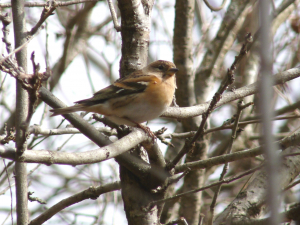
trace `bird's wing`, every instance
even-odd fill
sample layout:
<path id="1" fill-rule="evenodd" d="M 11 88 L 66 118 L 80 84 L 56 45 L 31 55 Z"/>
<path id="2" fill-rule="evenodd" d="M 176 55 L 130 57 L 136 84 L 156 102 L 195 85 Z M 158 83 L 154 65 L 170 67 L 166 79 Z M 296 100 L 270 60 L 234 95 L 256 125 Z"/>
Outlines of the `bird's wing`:
<path id="1" fill-rule="evenodd" d="M 147 87 L 149 83 L 154 77 L 157 78 L 153 75 L 145 75 L 140 72 L 142 71 L 137 71 L 126 77 L 122 78 L 118 80 L 113 84 L 95 93 L 93 97 L 88 99 L 81 100 L 74 103 L 83 104 L 87 106 L 91 105 L 104 103 L 106 101 L 110 99 L 121 97 L 128 95 L 139 93 L 143 92 Z"/>

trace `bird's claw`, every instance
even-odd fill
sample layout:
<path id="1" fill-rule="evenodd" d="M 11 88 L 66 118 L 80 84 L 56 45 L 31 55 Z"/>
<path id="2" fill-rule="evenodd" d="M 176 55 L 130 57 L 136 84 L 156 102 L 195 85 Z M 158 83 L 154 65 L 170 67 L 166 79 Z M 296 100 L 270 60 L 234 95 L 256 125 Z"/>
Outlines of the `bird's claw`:
<path id="1" fill-rule="evenodd" d="M 149 127 L 141 125 L 142 124 L 138 124 L 138 127 L 142 129 L 147 135 L 148 133 L 148 136 L 152 138 L 153 144 L 155 142 L 157 138 L 153 132 L 151 131 Z"/>

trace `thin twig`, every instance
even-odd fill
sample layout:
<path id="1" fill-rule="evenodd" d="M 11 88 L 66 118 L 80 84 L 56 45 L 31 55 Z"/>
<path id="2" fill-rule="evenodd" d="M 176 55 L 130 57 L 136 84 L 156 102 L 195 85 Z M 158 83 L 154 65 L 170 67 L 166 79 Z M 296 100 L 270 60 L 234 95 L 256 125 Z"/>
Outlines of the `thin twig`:
<path id="1" fill-rule="evenodd" d="M 46 70 L 48 74 L 51 74 L 50 66 L 48 65 L 50 65 L 49 60 L 49 53 L 48 48 L 49 50 L 48 41 L 49 37 L 48 28 L 48 24 L 46 20 L 45 22 L 45 35 L 46 33 L 45 40 L 46 38 L 45 47 L 45 58 Z M 40 127 L 41 126 L 47 114 L 48 110 L 48 106 L 49 105 L 45 104 L 43 112 L 41 118 L 39 125 L 40 123 Z M 45 86 L 49 89 L 50 89 L 49 86 L 49 82 L 47 82 L 48 80 L 44 83 L 46 83 Z"/>
<path id="2" fill-rule="evenodd" d="M 179 175 L 174 175 L 170 177 L 167 179 L 167 183 L 166 187 L 171 186 L 169 185 L 177 183 L 180 179 L 181 179 L 187 175 L 191 170 L 190 168 L 187 168 L 187 170 L 183 172 L 183 173 L 178 176 Z"/>
<path id="3" fill-rule="evenodd" d="M 295 181 L 289 185 L 285 188 L 284 189 L 283 191 L 286 191 L 299 184 L 300 183 L 300 179 L 296 180 L 298 181 Z"/>
<path id="4" fill-rule="evenodd" d="M 254 172 L 263 167 L 263 165 L 259 165 L 261 166 L 258 166 L 245 172 L 231 178 L 225 179 L 221 181 L 215 182 L 203 187 L 179 194 L 171 197 L 155 201 L 154 201 L 150 203 L 149 204 L 147 208 L 149 209 L 153 207 L 152 206 L 166 202 L 173 200 L 178 199 L 186 195 L 187 195 L 199 192 L 209 188 L 211 188 L 220 184 L 222 184 L 227 183 L 227 184 L 239 179 L 240 179 L 243 177 L 253 173 Z"/>
<path id="5" fill-rule="evenodd" d="M 121 31 L 121 27 L 118 22 L 116 13 L 113 5 L 112 0 L 107 0 L 109 7 L 112 17 L 114 25 L 114 29 L 115 28 L 117 32 L 120 32 Z"/>
<path id="6" fill-rule="evenodd" d="M 4 58 L 3 57 L 0 61 L 0 65 L 8 59 L 14 54 L 18 53 L 20 51 L 25 47 L 27 46 L 30 41 L 34 38 L 43 27 L 39 27 L 36 33 L 28 38 L 26 42 L 25 42 L 20 46 L 10 53 Z"/>
<path id="7" fill-rule="evenodd" d="M 46 204 L 46 201 L 43 200 L 37 197 L 32 197 L 32 196 L 34 192 L 28 192 L 28 200 L 32 202 L 36 201 L 40 203 L 41 204 Z"/>
<path id="8" fill-rule="evenodd" d="M 11 23 L 11 19 L 8 15 L 8 13 L 4 14 L 0 14 L 0 20 L 2 21 L 3 27 L 2 32 L 3 30 L 3 36 L 2 40 L 5 44 L 6 45 L 7 53 L 10 53 L 12 50 L 11 43 L 8 39 L 9 33 L 8 25 Z"/>
<path id="9" fill-rule="evenodd" d="M 184 172 L 187 168 L 196 169 L 200 169 L 209 168 L 213 166 L 223 164 L 227 162 L 230 162 L 238 160 L 242 158 L 254 157 L 262 154 L 263 153 L 263 149 L 264 145 L 251 149 L 232 153 L 227 155 L 217 156 L 209 159 L 196 161 L 183 164 L 175 167 L 175 173 L 177 173 Z M 297 133 L 292 135 L 281 140 L 276 142 L 276 146 L 277 145 L 281 146 L 281 149 L 284 149 L 290 146 L 297 145 L 299 144 L 300 140 L 300 132 Z"/>
<path id="10" fill-rule="evenodd" d="M 196 131 L 190 131 L 192 132 L 177 133 L 163 134 L 158 136 L 159 139 L 163 139 L 168 138 L 172 139 L 173 138 L 187 138 L 192 137 L 195 135 Z M 202 134 L 204 135 L 217 131 L 232 129 L 234 125 L 223 125 L 221 126 L 209 129 L 208 129 Z M 239 127 L 245 127 L 243 126 L 250 124 L 259 123 L 262 121 L 260 120 L 250 120 L 241 122 L 238 123 Z M 300 118 L 300 116 L 294 115 L 296 116 L 291 116 L 277 117 L 273 118 L 274 121 L 279 120 L 293 119 Z M 289 134 L 288 136 L 290 136 Z"/>
<path id="11" fill-rule="evenodd" d="M 89 83 L 91 87 L 93 94 L 94 92 L 95 94 L 96 90 L 93 83 L 90 71 L 90 65 L 89 60 L 87 55 L 87 51 L 86 50 L 82 53 L 84 58 L 86 70 Z"/>
<path id="12" fill-rule="evenodd" d="M 10 211 L 11 216 L 12 224 L 14 224 L 13 221 L 13 204 L 12 206 L 13 202 L 13 199 L 11 187 L 12 187 L 10 182 L 9 175 L 8 170 L 7 172 L 7 167 L 5 161 L 5 159 L 3 159 L 3 162 L 5 170 L 6 173 L 9 186 L 11 201 L 11 209 L 10 207 L 11 213 Z"/>
<path id="13" fill-rule="evenodd" d="M 164 225 L 188 225 L 188 224 L 185 218 L 183 217 L 180 218 L 176 220 L 171 221 L 165 224 L 161 224 Z"/>
<path id="14" fill-rule="evenodd" d="M 41 15 L 39 20 L 35 26 L 28 32 L 28 35 L 31 36 L 35 34 L 39 29 L 45 21 L 49 16 L 54 15 L 53 13 L 56 8 L 57 8 L 57 4 L 56 1 L 47 1 L 47 5 L 44 8 Z"/>
<path id="15" fill-rule="evenodd" d="M 224 8 L 225 4 L 226 4 L 226 0 L 223 0 L 222 4 L 220 5 L 222 6 L 216 7 L 211 6 L 209 2 L 206 0 L 204 0 L 204 2 L 211 11 L 219 11 Z"/>

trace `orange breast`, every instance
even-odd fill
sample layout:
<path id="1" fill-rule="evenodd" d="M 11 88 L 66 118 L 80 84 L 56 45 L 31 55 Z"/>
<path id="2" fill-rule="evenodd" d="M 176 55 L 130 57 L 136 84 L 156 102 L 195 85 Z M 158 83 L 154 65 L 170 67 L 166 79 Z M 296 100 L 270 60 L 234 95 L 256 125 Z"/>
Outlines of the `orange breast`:
<path id="1" fill-rule="evenodd" d="M 174 95 L 175 89 L 175 76 L 173 76 L 161 81 L 159 78 L 154 79 L 145 92 L 146 96 L 145 97 L 149 102 L 155 106 L 156 105 L 165 105 L 169 106 L 171 103 Z"/>

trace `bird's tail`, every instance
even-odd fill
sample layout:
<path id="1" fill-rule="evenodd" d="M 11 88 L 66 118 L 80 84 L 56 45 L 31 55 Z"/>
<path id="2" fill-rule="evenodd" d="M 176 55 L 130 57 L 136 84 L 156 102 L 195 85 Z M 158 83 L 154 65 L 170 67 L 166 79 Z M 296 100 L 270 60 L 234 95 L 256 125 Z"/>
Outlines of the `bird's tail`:
<path id="1" fill-rule="evenodd" d="M 80 104 L 77 105 L 69 107 L 61 108 L 51 109 L 50 112 L 54 113 L 51 116 L 51 117 L 59 115 L 64 114 L 72 113 L 78 111 L 82 111 L 84 107 L 85 106 L 83 106 Z"/>

